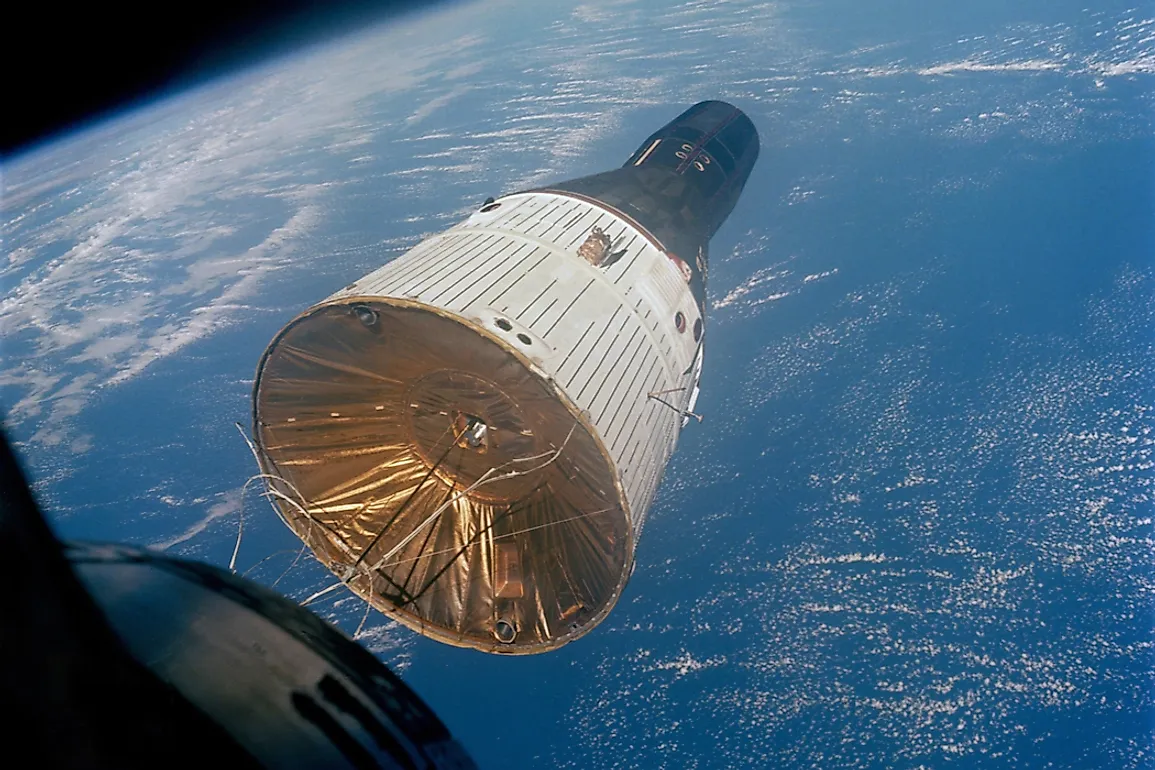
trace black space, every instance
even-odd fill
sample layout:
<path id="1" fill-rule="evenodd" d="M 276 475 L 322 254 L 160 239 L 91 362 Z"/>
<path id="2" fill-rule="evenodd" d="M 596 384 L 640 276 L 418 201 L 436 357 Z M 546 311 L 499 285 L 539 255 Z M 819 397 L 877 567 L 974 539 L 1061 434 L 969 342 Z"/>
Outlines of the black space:
<path id="1" fill-rule="evenodd" d="M 193 84 L 262 57 L 282 53 L 300 45 L 423 6 L 436 4 L 431 0 L 285 0 L 274 2 L 206 0 L 187 4 L 26 3 L 7 7 L 4 15 L 3 68 L 3 118 L 0 122 L 0 155 L 12 154 L 132 103 Z"/>

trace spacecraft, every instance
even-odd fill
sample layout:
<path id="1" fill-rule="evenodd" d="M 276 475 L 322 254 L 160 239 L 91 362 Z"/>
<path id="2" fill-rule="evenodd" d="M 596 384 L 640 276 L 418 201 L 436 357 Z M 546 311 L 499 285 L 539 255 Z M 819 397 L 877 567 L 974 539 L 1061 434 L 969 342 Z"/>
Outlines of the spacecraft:
<path id="1" fill-rule="evenodd" d="M 695 104 L 644 141 L 619 169 L 486 200 L 472 215 L 303 312 L 278 332 L 259 361 L 253 395 L 253 446 L 276 511 L 343 585 L 395 620 L 441 642 L 496 653 L 521 654 L 552 650 L 588 632 L 612 610 L 633 570 L 635 549 L 668 460 L 694 411 L 703 364 L 709 240 L 734 208 L 759 152 L 757 131 L 745 113 L 722 101 Z"/>

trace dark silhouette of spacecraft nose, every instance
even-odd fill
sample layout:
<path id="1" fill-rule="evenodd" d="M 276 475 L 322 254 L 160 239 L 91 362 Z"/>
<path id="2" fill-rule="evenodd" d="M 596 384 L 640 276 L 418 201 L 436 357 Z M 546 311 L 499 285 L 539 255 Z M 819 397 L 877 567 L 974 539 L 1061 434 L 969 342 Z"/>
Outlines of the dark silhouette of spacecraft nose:
<path id="1" fill-rule="evenodd" d="M 222 570 L 136 548 L 76 543 L 60 546 L 41 517 L 5 441 L 0 441 L 0 574 L 4 576 L 6 620 L 0 624 L 0 705 L 6 734 L 18 739 L 38 766 L 72 768 L 153 768 L 178 755 L 182 766 L 198 768 L 473 768 L 473 763 L 429 708 L 374 656 L 305 609 L 267 589 Z"/>

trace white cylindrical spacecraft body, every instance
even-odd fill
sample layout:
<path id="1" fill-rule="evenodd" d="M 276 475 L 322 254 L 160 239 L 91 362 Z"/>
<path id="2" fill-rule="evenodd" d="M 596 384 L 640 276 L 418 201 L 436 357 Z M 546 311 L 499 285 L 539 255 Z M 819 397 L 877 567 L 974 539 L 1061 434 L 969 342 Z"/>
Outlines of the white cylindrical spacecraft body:
<path id="1" fill-rule="evenodd" d="M 531 653 L 555 648 L 593 628 L 614 606 L 632 571 L 635 547 L 663 473 L 696 398 L 702 370 L 708 239 L 733 206 L 757 155 L 757 136 L 745 114 L 719 101 L 695 105 L 646 141 L 622 169 L 488 201 L 462 223 L 436 235 L 308 310 L 281 330 L 260 361 L 254 393 L 254 432 L 260 463 L 284 520 L 351 589 L 391 617 L 441 641 L 492 652 Z"/>

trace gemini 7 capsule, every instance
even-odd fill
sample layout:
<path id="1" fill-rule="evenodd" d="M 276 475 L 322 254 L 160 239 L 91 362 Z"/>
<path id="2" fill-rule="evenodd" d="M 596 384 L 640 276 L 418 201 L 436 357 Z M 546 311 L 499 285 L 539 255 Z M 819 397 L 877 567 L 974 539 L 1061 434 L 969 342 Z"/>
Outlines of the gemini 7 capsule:
<path id="1" fill-rule="evenodd" d="M 728 103 L 709 101 L 696 104 L 647 139 L 621 168 L 487 201 L 471 216 L 305 311 L 276 334 L 259 363 L 253 397 L 254 439 L 271 498 L 285 522 L 350 590 L 402 624 L 446 643 L 497 653 L 534 653 L 554 649 L 589 631 L 613 609 L 633 569 L 636 544 L 668 460 L 693 412 L 702 370 L 708 241 L 732 211 L 758 155 L 758 134 L 747 116 Z"/>

